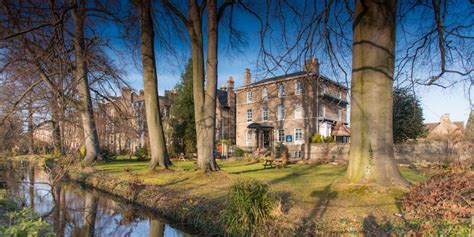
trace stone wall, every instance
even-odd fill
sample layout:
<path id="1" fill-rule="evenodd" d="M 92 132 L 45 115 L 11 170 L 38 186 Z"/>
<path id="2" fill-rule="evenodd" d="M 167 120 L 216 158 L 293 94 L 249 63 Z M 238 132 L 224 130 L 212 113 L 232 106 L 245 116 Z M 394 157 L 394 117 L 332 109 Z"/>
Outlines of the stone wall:
<path id="1" fill-rule="evenodd" d="M 474 152 L 474 144 L 466 142 L 453 145 L 446 142 L 432 141 L 423 141 L 421 142 L 413 142 L 398 144 L 395 145 L 395 158 L 400 163 L 409 163 L 417 161 L 440 162 L 447 160 L 453 160 L 458 159 L 462 161 L 468 161 L 472 163 L 474 160 L 473 156 Z M 305 153 L 305 158 L 312 160 L 320 160 L 324 159 L 333 160 L 348 160 L 349 154 L 349 144 L 340 144 L 330 143 L 328 144 L 311 144 L 309 151 Z"/>

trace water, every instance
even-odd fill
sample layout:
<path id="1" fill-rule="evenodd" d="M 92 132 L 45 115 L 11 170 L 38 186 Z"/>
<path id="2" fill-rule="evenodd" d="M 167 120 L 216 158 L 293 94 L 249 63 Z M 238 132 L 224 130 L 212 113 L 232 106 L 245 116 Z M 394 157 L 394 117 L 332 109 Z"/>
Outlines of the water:
<path id="1" fill-rule="evenodd" d="M 142 208 L 127 203 L 100 191 L 84 188 L 77 184 L 63 182 L 52 188 L 50 178 L 46 171 L 33 165 L 23 162 L 8 163 L 9 168 L 0 171 L 6 183 L 8 196 L 20 206 L 32 207 L 36 213 L 45 219 L 52 227 L 57 236 L 157 236 L 172 237 L 191 236 L 188 232 L 169 224 L 167 221 Z"/>

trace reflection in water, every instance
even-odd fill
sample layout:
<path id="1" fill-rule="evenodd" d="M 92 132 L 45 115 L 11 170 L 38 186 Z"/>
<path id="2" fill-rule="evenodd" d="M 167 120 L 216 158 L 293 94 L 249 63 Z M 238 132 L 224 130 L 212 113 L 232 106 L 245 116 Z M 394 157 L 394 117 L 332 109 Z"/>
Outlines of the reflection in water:
<path id="1" fill-rule="evenodd" d="M 58 184 L 53 189 L 49 183 L 48 174 L 43 170 L 24 163 L 12 163 L 12 168 L 7 170 L 5 174 L 9 197 L 21 206 L 31 207 L 41 216 L 50 223 L 57 236 L 71 236 L 75 237 L 90 236 L 149 236 L 157 237 L 186 236 L 190 235 L 167 224 L 162 220 L 141 208 L 116 200 L 109 195 L 92 190 L 87 190 L 75 184 L 67 183 Z"/>

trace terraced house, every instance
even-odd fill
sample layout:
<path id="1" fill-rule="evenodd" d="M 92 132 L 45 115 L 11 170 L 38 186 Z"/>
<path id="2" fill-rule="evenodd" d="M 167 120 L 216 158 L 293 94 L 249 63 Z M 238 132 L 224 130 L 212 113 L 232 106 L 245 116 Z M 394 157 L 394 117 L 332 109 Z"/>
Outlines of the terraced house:
<path id="1" fill-rule="evenodd" d="M 312 135 L 318 133 L 324 136 L 332 136 L 338 143 L 348 143 L 350 134 L 347 126 L 347 96 L 348 88 L 341 84 L 324 76 L 319 73 L 319 64 L 317 59 L 307 60 L 302 71 L 252 82 L 250 70 L 246 70 L 244 80 L 244 86 L 236 89 L 236 145 L 247 150 L 262 149 L 269 149 L 280 143 L 286 144 L 292 157 L 304 157 L 305 149 L 309 149 L 309 140 Z"/>

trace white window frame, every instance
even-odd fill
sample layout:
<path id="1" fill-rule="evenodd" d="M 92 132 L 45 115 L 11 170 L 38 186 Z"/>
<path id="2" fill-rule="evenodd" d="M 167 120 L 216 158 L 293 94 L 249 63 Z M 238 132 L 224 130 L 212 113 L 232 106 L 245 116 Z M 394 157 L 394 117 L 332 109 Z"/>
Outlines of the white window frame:
<path id="1" fill-rule="evenodd" d="M 247 89 L 247 102 L 252 102 L 253 100 L 253 92 L 250 88 L 248 91 Z"/>
<path id="2" fill-rule="evenodd" d="M 249 123 L 253 121 L 253 110 L 251 109 L 247 109 L 247 122 Z"/>
<path id="3" fill-rule="evenodd" d="M 299 119 L 303 118 L 303 108 L 301 103 L 297 103 L 296 105 L 295 103 L 294 117 L 295 119 Z"/>
<path id="4" fill-rule="evenodd" d="M 320 107 L 323 107 L 321 108 L 322 112 L 322 117 L 324 118 L 326 115 L 326 107 L 324 104 Z"/>
<path id="5" fill-rule="evenodd" d="M 303 143 L 303 129 L 301 128 L 295 128 L 294 131 L 294 143 L 299 144 Z M 300 133 L 296 132 L 299 130 L 300 130 Z"/>
<path id="6" fill-rule="evenodd" d="M 268 88 L 266 87 L 265 86 L 262 90 L 262 100 L 268 100 Z"/>
<path id="7" fill-rule="evenodd" d="M 280 104 L 279 104 L 277 108 L 277 119 L 280 120 L 284 120 L 285 118 L 285 109 L 284 105 Z"/>
<path id="8" fill-rule="evenodd" d="M 278 142 L 282 143 L 285 142 L 285 136 L 284 129 L 278 129 L 277 132 L 277 136 Z"/>
<path id="9" fill-rule="evenodd" d="M 302 82 L 299 80 L 298 79 L 295 83 L 295 95 L 301 95 L 303 90 L 302 86 Z"/>
<path id="10" fill-rule="evenodd" d="M 281 84 L 278 84 L 278 97 L 281 98 L 285 96 L 285 87 L 283 83 L 279 83 Z"/>
<path id="11" fill-rule="evenodd" d="M 262 109 L 262 121 L 268 121 L 269 118 L 268 107 L 264 106 Z"/>

